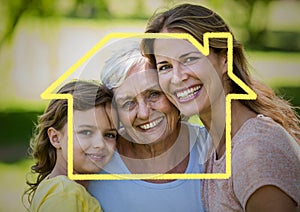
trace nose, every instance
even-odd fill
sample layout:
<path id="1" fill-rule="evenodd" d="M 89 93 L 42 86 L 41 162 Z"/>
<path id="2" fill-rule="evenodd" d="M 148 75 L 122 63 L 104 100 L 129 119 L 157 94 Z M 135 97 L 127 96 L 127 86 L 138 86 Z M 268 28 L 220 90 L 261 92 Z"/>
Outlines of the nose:
<path id="1" fill-rule="evenodd" d="M 93 139 L 93 143 L 92 144 L 94 148 L 101 148 L 101 149 L 105 148 L 106 144 L 104 140 L 104 138 L 100 132 L 98 133 L 100 134 Z"/>
<path id="2" fill-rule="evenodd" d="M 177 84 L 187 79 L 188 77 L 187 73 L 186 72 L 186 67 L 184 67 L 184 65 L 179 62 L 175 62 L 177 63 L 174 63 L 173 67 L 171 83 L 176 84 Z"/>
<path id="3" fill-rule="evenodd" d="M 144 100 L 146 99 L 142 99 L 138 101 L 137 117 L 141 119 L 145 119 L 149 118 L 150 110 L 149 105 L 147 101 Z"/>

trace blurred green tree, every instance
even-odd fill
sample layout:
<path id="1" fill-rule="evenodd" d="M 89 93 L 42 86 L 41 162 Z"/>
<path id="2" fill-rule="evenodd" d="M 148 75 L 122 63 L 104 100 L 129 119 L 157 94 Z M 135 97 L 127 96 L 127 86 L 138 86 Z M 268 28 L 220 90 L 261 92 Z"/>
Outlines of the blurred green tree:
<path id="1" fill-rule="evenodd" d="M 69 16 L 79 18 L 106 18 L 111 16 L 111 14 L 109 10 L 109 5 L 108 0 L 75 0 L 75 3 Z"/>
<path id="2" fill-rule="evenodd" d="M 17 25 L 21 18 L 25 15 L 32 15 L 41 18 L 53 16 L 69 16 L 81 18 L 102 18 L 110 16 L 108 0 L 70 0 L 66 1 L 70 5 L 68 9 L 64 10 L 60 8 L 62 3 L 60 0 L 0 0 L 1 9 L 0 7 L 1 14 L 0 16 L 2 20 L 2 26 L 0 26 L 0 48 L 5 42 L 11 38 Z"/>
<path id="3" fill-rule="evenodd" d="M 208 2 L 212 5 L 212 6 L 221 10 L 227 10 L 230 15 L 232 23 L 238 28 L 243 29 L 244 38 L 244 42 L 248 45 L 255 45 L 261 35 L 265 33 L 267 29 L 267 21 L 269 13 L 269 9 L 270 3 L 275 0 L 232 0 L 231 2 L 219 0 L 212 0 Z M 235 9 L 232 8 L 232 4 L 236 5 Z"/>
<path id="4" fill-rule="evenodd" d="M 245 10 L 245 24 L 248 34 L 247 44 L 250 45 L 255 45 L 255 44 L 261 35 L 266 32 L 267 26 L 266 21 L 268 17 L 269 11 L 268 9 L 270 4 L 273 0 L 234 0 L 237 2 L 242 5 Z M 259 18 L 254 18 L 259 14 L 264 16 Z"/>

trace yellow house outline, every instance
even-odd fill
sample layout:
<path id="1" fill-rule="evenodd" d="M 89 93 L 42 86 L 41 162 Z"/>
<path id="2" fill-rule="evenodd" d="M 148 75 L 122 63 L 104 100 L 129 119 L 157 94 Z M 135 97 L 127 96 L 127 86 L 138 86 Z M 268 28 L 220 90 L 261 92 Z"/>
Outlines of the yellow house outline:
<path id="1" fill-rule="evenodd" d="M 248 100 L 253 100 L 257 98 L 256 93 L 251 89 L 233 73 L 233 39 L 231 33 L 227 32 L 214 32 L 210 33 L 205 33 L 203 37 L 203 46 L 194 38 L 190 35 L 185 33 L 110 33 L 101 40 L 89 51 L 63 74 L 44 91 L 41 95 L 41 99 L 67 99 L 68 103 L 68 177 L 73 180 L 127 180 L 150 179 L 224 179 L 228 179 L 231 175 L 231 100 L 237 99 Z M 166 39 L 170 38 L 175 39 L 185 39 L 191 42 L 200 52 L 206 56 L 209 54 L 209 38 L 227 38 L 228 76 L 246 92 L 246 94 L 227 94 L 226 97 L 226 152 L 225 150 L 226 158 L 226 169 L 225 173 L 190 173 L 162 174 L 164 173 L 150 174 L 74 174 L 73 171 L 73 98 L 71 94 L 61 94 L 51 93 L 58 87 L 76 70 L 95 54 L 102 47 L 108 42 L 113 39 L 125 39 L 128 38 L 147 38 L 151 39 L 161 38 Z"/>

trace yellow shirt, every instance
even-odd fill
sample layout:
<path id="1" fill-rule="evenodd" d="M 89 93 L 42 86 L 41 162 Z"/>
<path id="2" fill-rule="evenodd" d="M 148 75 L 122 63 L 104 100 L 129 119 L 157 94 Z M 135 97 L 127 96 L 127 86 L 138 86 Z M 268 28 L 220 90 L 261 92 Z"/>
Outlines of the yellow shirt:
<path id="1" fill-rule="evenodd" d="M 102 212 L 101 206 L 100 206 L 98 201 L 88 193 L 86 189 L 81 185 L 70 179 L 66 176 L 61 175 L 50 179 L 43 180 L 39 185 L 37 189 L 33 198 L 32 203 L 30 207 L 30 211 L 35 212 L 39 211 L 44 212 L 50 211 L 53 212 L 69 212 Z"/>

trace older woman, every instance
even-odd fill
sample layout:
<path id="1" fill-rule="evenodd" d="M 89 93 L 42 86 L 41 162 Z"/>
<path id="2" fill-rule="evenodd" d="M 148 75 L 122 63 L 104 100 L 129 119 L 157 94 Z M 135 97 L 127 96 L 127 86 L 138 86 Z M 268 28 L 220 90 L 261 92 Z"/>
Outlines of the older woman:
<path id="1" fill-rule="evenodd" d="M 117 150 L 112 161 L 105 169 L 107 173 L 137 174 L 144 173 L 201 173 L 203 169 L 199 162 L 205 157 L 207 144 L 207 134 L 204 129 L 181 121 L 179 110 L 166 98 L 159 85 L 156 70 L 150 69 L 147 59 L 141 55 L 138 43 L 130 43 L 128 48 L 121 50 L 108 60 L 101 74 L 102 82 L 114 91 L 114 100 L 121 126 L 119 131 L 121 135 L 117 143 Z M 141 180 L 95 181 L 90 183 L 89 190 L 100 202 L 105 212 L 116 211 L 173 211 L 203 211 L 200 195 L 200 180 L 149 180 Z"/>

